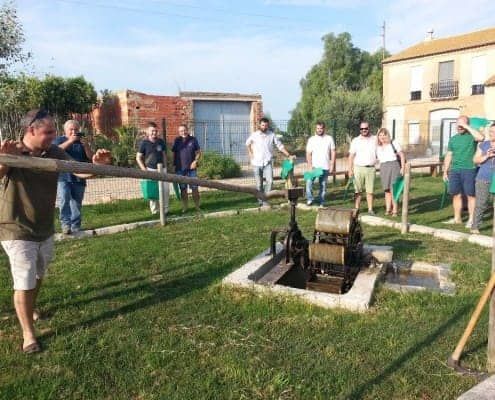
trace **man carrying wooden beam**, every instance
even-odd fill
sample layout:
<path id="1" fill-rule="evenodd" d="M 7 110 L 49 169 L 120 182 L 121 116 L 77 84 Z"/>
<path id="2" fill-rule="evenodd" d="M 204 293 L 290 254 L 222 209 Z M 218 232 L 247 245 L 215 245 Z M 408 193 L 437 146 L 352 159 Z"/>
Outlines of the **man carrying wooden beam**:
<path id="1" fill-rule="evenodd" d="M 41 348 L 35 334 L 33 319 L 34 310 L 41 283 L 53 254 L 54 240 L 54 218 L 58 173 L 11 167 L 0 164 L 0 177 L 2 184 L 0 191 L 0 241 L 9 259 L 13 279 L 14 293 L 13 299 L 16 313 L 22 329 L 23 339 L 21 350 L 27 354 L 39 352 Z M 67 153 L 52 143 L 57 135 L 52 117 L 45 110 L 31 110 L 23 119 L 24 136 L 20 142 L 4 141 L 0 143 L 0 154 L 21 155 L 33 157 L 50 158 L 65 160 L 73 160 Z M 98 150 L 92 159 L 93 163 L 102 164 L 110 164 L 111 156 L 107 150 Z M 93 176 L 88 174 L 75 174 L 82 179 Z"/>

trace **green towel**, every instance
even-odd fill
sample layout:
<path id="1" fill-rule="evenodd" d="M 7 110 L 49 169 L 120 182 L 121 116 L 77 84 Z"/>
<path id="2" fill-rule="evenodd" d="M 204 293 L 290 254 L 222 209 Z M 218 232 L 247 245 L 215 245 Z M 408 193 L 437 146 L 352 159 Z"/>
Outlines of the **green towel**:
<path id="1" fill-rule="evenodd" d="M 141 180 L 140 182 L 142 194 L 144 199 L 147 200 L 157 200 L 159 199 L 159 195 L 158 182 L 153 180 Z"/>
<path id="2" fill-rule="evenodd" d="M 444 190 L 441 199 L 440 205 L 440 209 L 444 209 L 442 208 L 444 207 L 448 192 L 448 181 L 444 180 Z"/>
<path id="3" fill-rule="evenodd" d="M 489 191 L 490 191 L 491 194 L 495 194 L 495 174 L 492 174 L 491 182 Z"/>
<path id="4" fill-rule="evenodd" d="M 392 187 L 393 198 L 396 203 L 398 202 L 403 191 L 405 182 L 403 176 L 399 176 L 393 184 Z"/>
<path id="5" fill-rule="evenodd" d="M 285 180 L 286 179 L 288 178 L 289 174 L 293 171 L 294 167 L 294 165 L 293 161 L 289 159 L 285 159 L 282 163 L 281 178 Z"/>
<path id="6" fill-rule="evenodd" d="M 179 184 L 176 182 L 173 183 L 173 188 L 175 195 L 177 199 L 177 200 L 181 200 L 181 196 Z"/>
<path id="7" fill-rule="evenodd" d="M 485 118 L 479 117 L 471 117 L 469 121 L 469 124 L 473 129 L 480 130 L 480 129 L 485 127 L 490 124 L 490 121 Z"/>
<path id="8" fill-rule="evenodd" d="M 304 173 L 304 180 L 306 181 L 318 178 L 322 175 L 323 175 L 323 169 L 319 168 L 313 168 L 312 170 Z"/>

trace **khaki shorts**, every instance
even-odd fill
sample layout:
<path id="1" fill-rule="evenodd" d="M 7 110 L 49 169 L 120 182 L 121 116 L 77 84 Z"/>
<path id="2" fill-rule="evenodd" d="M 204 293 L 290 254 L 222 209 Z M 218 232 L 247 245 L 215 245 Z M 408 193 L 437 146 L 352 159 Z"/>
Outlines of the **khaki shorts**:
<path id="1" fill-rule="evenodd" d="M 44 277 L 49 263 L 53 257 L 54 242 L 53 235 L 51 237 L 41 242 L 17 240 L 12 240 L 0 241 L 9 259 L 14 286 L 14 290 L 30 290 L 36 288 L 36 280 Z"/>
<path id="2" fill-rule="evenodd" d="M 354 184 L 356 193 L 361 193 L 365 189 L 366 193 L 373 194 L 374 190 L 374 183 L 376 171 L 375 167 L 370 167 L 354 166 Z"/>

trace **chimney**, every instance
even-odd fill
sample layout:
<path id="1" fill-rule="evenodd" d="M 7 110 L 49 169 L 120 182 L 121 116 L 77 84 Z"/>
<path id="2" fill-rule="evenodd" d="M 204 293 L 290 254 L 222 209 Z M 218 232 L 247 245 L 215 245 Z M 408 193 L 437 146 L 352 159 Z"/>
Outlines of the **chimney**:
<path id="1" fill-rule="evenodd" d="M 433 37 L 434 31 L 434 30 L 432 27 L 427 33 L 427 37 L 426 35 L 425 41 L 430 41 L 434 39 Z"/>

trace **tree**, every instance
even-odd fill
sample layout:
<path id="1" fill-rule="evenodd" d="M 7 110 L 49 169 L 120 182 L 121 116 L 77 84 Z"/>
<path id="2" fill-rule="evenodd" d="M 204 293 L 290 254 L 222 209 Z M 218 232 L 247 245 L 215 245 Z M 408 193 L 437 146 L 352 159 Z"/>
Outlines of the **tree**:
<path id="1" fill-rule="evenodd" d="M 288 129 L 289 134 L 293 136 L 308 136 L 314 129 L 314 123 L 318 120 L 325 121 L 331 130 L 336 127 L 337 143 L 347 142 L 348 137 L 355 132 L 355 128 L 361 119 L 366 119 L 375 124 L 380 124 L 382 113 L 381 105 L 382 89 L 381 50 L 371 54 L 353 46 L 350 33 L 342 33 L 336 36 L 332 34 L 325 35 L 322 39 L 324 44 L 324 52 L 321 61 L 312 67 L 300 83 L 302 91 L 301 99 L 291 113 Z"/>
<path id="2" fill-rule="evenodd" d="M 24 36 L 22 27 L 17 16 L 17 13 L 11 1 L 6 1 L 0 7 L 0 74 L 5 74 L 9 66 L 17 62 L 25 61 L 30 56 L 22 52 L 22 45 L 24 41 Z"/>

